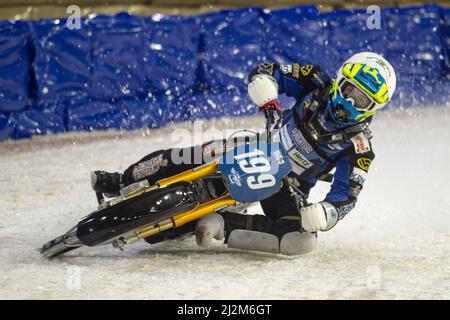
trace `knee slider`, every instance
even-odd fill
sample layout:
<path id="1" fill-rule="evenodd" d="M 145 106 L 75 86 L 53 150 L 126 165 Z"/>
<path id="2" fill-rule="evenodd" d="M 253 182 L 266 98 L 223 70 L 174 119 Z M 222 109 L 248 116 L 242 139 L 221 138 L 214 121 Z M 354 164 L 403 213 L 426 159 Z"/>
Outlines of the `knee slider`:
<path id="1" fill-rule="evenodd" d="M 280 244 L 280 253 L 286 255 L 302 255 L 313 251 L 317 244 L 317 238 L 315 234 L 306 232 L 301 233 L 299 232 L 289 232 L 284 235 L 281 239 Z"/>
<path id="2" fill-rule="evenodd" d="M 236 229 L 231 232 L 228 238 L 227 243 L 228 247 L 237 249 L 253 251 L 259 251 L 273 253 L 280 253 L 279 248 L 279 239 L 275 235 L 267 233 L 240 229 Z"/>
<path id="3" fill-rule="evenodd" d="M 228 247 L 243 250 L 256 251 L 287 255 L 302 255 L 310 252 L 314 250 L 317 244 L 317 238 L 315 234 L 310 233 L 290 232 L 285 234 L 280 241 L 278 237 L 272 234 L 263 232 L 254 231 L 239 229 L 237 229 L 232 231 L 228 238 L 227 243 Z"/>

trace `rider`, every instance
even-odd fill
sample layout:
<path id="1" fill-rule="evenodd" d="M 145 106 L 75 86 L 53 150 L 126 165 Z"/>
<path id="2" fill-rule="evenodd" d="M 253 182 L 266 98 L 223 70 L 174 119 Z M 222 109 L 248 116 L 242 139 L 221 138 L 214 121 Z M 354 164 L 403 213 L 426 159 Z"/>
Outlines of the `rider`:
<path id="1" fill-rule="evenodd" d="M 174 238 L 195 230 L 197 244 L 204 246 L 209 245 L 213 238 L 225 241 L 229 247 L 249 250 L 279 253 L 290 255 L 303 254 L 311 251 L 316 247 L 317 231 L 328 231 L 353 208 L 365 181 L 369 167 L 375 156 L 370 141 L 372 137 L 369 127 L 373 115 L 391 100 L 396 86 L 396 75 L 390 63 L 380 55 L 369 52 L 362 52 L 351 57 L 339 68 L 336 79 L 330 79 L 317 65 L 277 64 L 268 63 L 257 66 L 249 75 L 248 95 L 261 111 L 280 110 L 277 100 L 279 93 L 295 98 L 296 102 L 292 108 L 283 112 L 281 121 L 272 133 L 273 141 L 282 143 L 288 153 L 293 170 L 289 175 L 289 181 L 307 196 L 320 177 L 335 168 L 334 179 L 329 192 L 323 201 L 301 207 L 287 186 L 283 185 L 279 192 L 260 202 L 264 215 L 249 215 L 227 211 L 212 214 L 178 228 L 147 240 L 152 243 L 168 238 Z M 97 192 L 117 194 L 122 187 L 146 178 L 151 183 L 194 167 L 192 164 L 175 164 L 171 158 L 171 149 L 154 152 L 129 167 L 123 174 L 94 171 L 91 176 L 92 187 Z M 216 156 L 222 154 L 225 141 L 212 141 L 199 146 L 182 149 L 182 153 L 203 152 L 204 156 Z M 209 191 L 215 187 L 208 186 Z"/>

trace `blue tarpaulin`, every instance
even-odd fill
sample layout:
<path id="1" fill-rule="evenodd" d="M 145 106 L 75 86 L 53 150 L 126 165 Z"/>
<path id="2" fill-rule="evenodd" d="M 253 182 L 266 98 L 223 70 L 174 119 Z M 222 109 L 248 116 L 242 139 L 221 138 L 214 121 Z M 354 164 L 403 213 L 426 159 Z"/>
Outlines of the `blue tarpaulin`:
<path id="1" fill-rule="evenodd" d="M 0 23 L 0 111 L 19 111 L 25 108 L 28 103 L 29 95 L 29 87 L 30 75 L 29 71 L 30 63 L 30 52 L 29 43 L 30 27 L 29 23 L 20 21 L 11 22 L 9 21 L 4 21 Z"/>
<path id="2" fill-rule="evenodd" d="M 386 8 L 381 10 L 380 29 L 368 29 L 367 20 L 371 14 L 363 10 L 341 10 L 325 13 L 319 12 L 315 6 L 302 6 L 271 11 L 263 8 L 249 8 L 216 12 L 191 17 L 156 14 L 146 17 L 121 13 L 114 16 L 94 15 L 82 18 L 80 30 L 67 28 L 65 18 L 34 21 L 0 21 L 0 140 L 27 137 L 36 134 L 82 130 L 157 128 L 171 122 L 227 116 L 237 116 L 256 112 L 246 94 L 247 75 L 258 63 L 265 62 L 318 64 L 332 76 L 343 60 L 359 51 L 374 51 L 383 55 L 394 65 L 398 76 L 398 90 L 390 106 L 450 105 L 450 9 L 428 4 L 420 7 Z"/>

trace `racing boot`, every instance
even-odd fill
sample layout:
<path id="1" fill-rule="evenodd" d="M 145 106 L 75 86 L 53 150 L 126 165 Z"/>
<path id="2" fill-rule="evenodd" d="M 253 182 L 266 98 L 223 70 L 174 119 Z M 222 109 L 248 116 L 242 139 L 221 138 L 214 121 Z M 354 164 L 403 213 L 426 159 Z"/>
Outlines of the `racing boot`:
<path id="1" fill-rule="evenodd" d="M 122 174 L 116 172 L 114 173 L 109 173 L 105 171 L 92 171 L 91 174 L 91 185 L 93 190 L 97 193 L 103 193 L 107 196 L 111 197 L 120 195 L 120 190 L 122 186 Z"/>

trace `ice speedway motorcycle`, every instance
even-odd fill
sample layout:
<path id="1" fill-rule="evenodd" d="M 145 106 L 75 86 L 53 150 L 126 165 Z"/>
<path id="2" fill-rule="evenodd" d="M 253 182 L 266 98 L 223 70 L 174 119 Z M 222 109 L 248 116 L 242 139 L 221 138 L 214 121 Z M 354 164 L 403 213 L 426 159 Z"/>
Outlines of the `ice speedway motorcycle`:
<path id="1" fill-rule="evenodd" d="M 225 150 L 221 156 L 205 164 L 167 178 L 162 179 L 151 185 L 146 179 L 130 185 L 122 189 L 119 196 L 112 198 L 106 198 L 101 194 L 97 194 L 99 204 L 98 209 L 82 219 L 71 229 L 63 235 L 45 244 L 40 251 L 45 258 L 52 258 L 80 247 L 90 247 L 111 244 L 116 248 L 122 249 L 126 246 L 139 240 L 154 237 L 168 230 L 182 226 L 219 210 L 237 208 L 260 201 L 278 192 L 283 183 L 287 184 L 292 194 L 302 205 L 306 205 L 306 197 L 300 190 L 290 183 L 287 177 L 292 168 L 288 155 L 281 143 L 271 142 L 271 128 L 275 121 L 274 113 L 266 112 L 265 138 L 257 139 L 235 146 L 230 150 Z M 218 196 L 212 196 L 205 191 L 204 183 L 206 179 L 215 179 L 223 184 L 225 191 Z M 329 175 L 320 178 L 328 182 L 333 178 Z M 279 122 L 282 114 L 278 113 Z"/>

